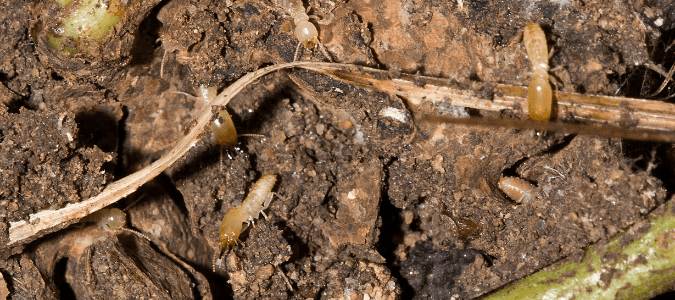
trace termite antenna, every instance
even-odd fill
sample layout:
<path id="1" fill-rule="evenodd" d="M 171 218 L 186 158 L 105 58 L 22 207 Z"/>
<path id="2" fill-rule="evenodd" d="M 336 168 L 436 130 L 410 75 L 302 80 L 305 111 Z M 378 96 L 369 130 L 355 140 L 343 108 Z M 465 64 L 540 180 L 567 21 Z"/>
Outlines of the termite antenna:
<path id="1" fill-rule="evenodd" d="M 222 249 L 221 251 L 215 250 L 213 255 L 212 262 L 213 273 L 217 272 L 216 271 L 216 263 L 217 257 L 222 253 Z"/>
<path id="2" fill-rule="evenodd" d="M 266 138 L 266 136 L 261 134 L 239 134 L 238 137 L 253 137 Z"/>
<path id="3" fill-rule="evenodd" d="M 320 50 L 325 58 L 330 62 L 332 63 L 334 62 L 331 55 L 330 54 L 324 46 L 322 42 L 320 41 L 318 41 L 317 45 L 318 45 Z"/>
<path id="4" fill-rule="evenodd" d="M 168 47 L 166 42 L 165 44 L 164 40 L 165 40 L 164 36 L 160 36 L 156 41 L 157 42 L 155 43 L 160 42 L 162 43 L 162 47 L 165 49 L 163 55 L 162 60 L 160 66 L 160 78 L 163 78 L 165 62 L 167 54 L 169 53 L 173 53 L 176 49 L 172 47 Z"/>
<path id="5" fill-rule="evenodd" d="M 160 66 L 160 78 L 163 78 L 164 69 L 165 61 L 167 54 L 170 51 L 166 50 L 165 50 L 163 54 L 162 60 Z"/>
<path id="6" fill-rule="evenodd" d="M 146 195 L 145 193 L 144 193 L 130 204 L 123 209 L 123 211 L 127 211 L 132 207 L 142 200 Z"/>
<path id="7" fill-rule="evenodd" d="M 125 228 L 118 228 L 121 230 L 128 233 L 133 234 L 145 239 L 146 240 L 150 242 L 153 242 L 150 238 L 142 233 L 139 232 L 131 229 Z"/>
<path id="8" fill-rule="evenodd" d="M 302 52 L 302 43 L 298 42 L 294 55 L 293 62 L 297 61 L 300 53 L 301 50 Z"/>

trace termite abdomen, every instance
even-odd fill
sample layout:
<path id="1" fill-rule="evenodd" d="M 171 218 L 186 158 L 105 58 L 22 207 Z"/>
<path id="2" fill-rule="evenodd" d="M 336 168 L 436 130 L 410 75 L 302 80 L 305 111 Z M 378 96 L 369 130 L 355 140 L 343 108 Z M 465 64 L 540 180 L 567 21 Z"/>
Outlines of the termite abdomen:
<path id="1" fill-rule="evenodd" d="M 504 177 L 499 180 L 498 185 L 499 189 L 510 198 L 517 203 L 523 203 L 521 202 L 529 203 L 533 202 L 535 198 L 534 192 L 536 188 L 530 183 L 520 178 L 514 177 Z"/>
<path id="2" fill-rule="evenodd" d="M 552 104 L 552 90 L 549 81 L 548 69 L 549 71 L 547 44 L 545 34 L 539 25 L 535 23 L 530 23 L 524 28 L 523 41 L 530 60 L 532 71 L 532 78 L 528 90 L 528 110 L 530 118 L 537 121 L 547 121 L 551 118 Z"/>

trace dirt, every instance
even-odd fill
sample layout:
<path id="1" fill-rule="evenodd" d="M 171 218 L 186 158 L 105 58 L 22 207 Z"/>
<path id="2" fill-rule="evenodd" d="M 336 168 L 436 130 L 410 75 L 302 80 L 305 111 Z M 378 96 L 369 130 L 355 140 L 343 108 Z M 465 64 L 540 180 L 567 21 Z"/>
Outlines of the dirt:
<path id="1" fill-rule="evenodd" d="M 417 114 L 483 117 L 483 112 L 433 104 L 414 106 L 395 96 L 357 87 L 312 72 L 293 70 L 268 75 L 236 96 L 227 107 L 240 135 L 238 148 L 222 149 L 208 133 L 187 155 L 161 175 L 116 205 L 127 209 L 128 227 L 166 245 L 169 251 L 207 277 L 208 283 L 162 252 L 161 247 L 126 231 L 105 229 L 96 224 L 76 224 L 20 246 L 0 249 L 0 269 L 11 298 L 203 298 L 200 287 L 209 286 L 209 298 L 404 298 L 476 298 L 567 257 L 578 255 L 587 246 L 613 237 L 668 200 L 673 192 L 673 155 L 670 145 L 512 129 L 497 129 L 415 121 Z M 41 210 L 60 208 L 98 194 L 107 184 L 143 168 L 166 152 L 186 132 L 205 102 L 197 96 L 200 85 L 224 87 L 249 72 L 267 65 L 292 61 L 297 51 L 292 21 L 270 1 L 202 1 L 174 0 L 130 5 L 110 35 L 75 55 L 59 53 L 46 41 L 67 13 L 50 1 L 5 1 L 0 3 L 0 186 L 0 244 L 7 245 L 9 225 Z M 332 60 L 400 72 L 446 78 L 450 84 L 467 87 L 495 83 L 528 85 L 531 70 L 521 38 L 523 26 L 531 21 L 541 24 L 553 49 L 550 61 L 559 90 L 646 98 L 660 86 L 663 79 L 644 65 L 671 66 L 675 8 L 673 1 L 594 2 L 566 1 L 471 1 L 310 1 L 320 38 Z M 218 256 L 220 222 L 228 210 L 242 203 L 252 185 L 264 174 L 276 174 L 279 180 L 266 218 L 259 219 L 240 236 L 241 243 Z M 533 201 L 517 204 L 496 188 L 501 176 L 519 177 L 535 186 Z M 301 48 L 299 60 L 328 61 L 324 53 Z M 670 87 L 652 98 L 669 97 Z M 399 111 L 397 119 L 384 112 Z"/>

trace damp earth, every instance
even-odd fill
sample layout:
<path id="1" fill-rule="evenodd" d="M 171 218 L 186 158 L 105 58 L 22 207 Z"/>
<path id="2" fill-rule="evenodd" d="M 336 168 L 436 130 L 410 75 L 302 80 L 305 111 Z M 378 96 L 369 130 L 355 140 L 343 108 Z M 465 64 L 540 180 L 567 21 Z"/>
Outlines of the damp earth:
<path id="1" fill-rule="evenodd" d="M 209 132 L 177 163 L 114 206 L 127 210 L 127 228 L 149 237 L 151 241 L 125 231 L 108 230 L 94 223 L 74 224 L 19 246 L 0 248 L 0 294 L 16 299 L 94 298 L 153 299 L 227 298 L 402 299 L 470 299 L 482 296 L 559 261 L 582 253 L 587 246 L 612 238 L 670 199 L 673 192 L 673 153 L 671 145 L 555 133 L 414 121 L 419 113 L 481 118 L 481 111 L 431 104 L 413 109 L 400 97 L 353 86 L 310 71 L 291 70 L 270 74 L 238 94 L 226 107 L 240 135 L 235 149 L 223 149 Z M 224 88 L 248 72 L 270 65 L 297 60 L 349 63 L 404 73 L 445 78 L 451 84 L 469 89 L 479 84 L 502 83 L 527 86 L 531 68 L 522 40 L 522 28 L 531 21 L 541 25 L 553 50 L 549 61 L 560 91 L 657 99 L 669 96 L 669 89 L 652 96 L 665 79 L 645 65 L 669 66 L 674 60 L 675 4 L 667 0 L 615 2 L 611 1 L 449 1 L 415 0 L 305 1 L 326 50 L 298 48 L 293 22 L 274 1 L 182 0 L 130 2 L 110 0 L 118 19 L 101 38 L 85 30 L 74 36 L 63 32 L 81 0 L 62 6 L 60 1 L 1 1 L 0 9 L 0 243 L 7 245 L 9 225 L 44 209 L 56 209 L 94 197 L 111 183 L 148 165 L 170 149 L 185 133 L 205 103 L 198 95 L 200 86 Z M 241 204 L 254 182 L 267 173 L 278 177 L 267 213 L 241 234 L 239 243 L 212 262 L 221 249 L 218 237 L 221 220 L 229 209 Z M 516 203 L 497 188 L 500 177 L 517 177 L 533 185 L 537 196 L 527 203 Z M 164 243 L 168 251 L 194 269 L 190 271 L 162 251 L 152 240 Z M 384 111 L 400 112 L 395 119 Z"/>

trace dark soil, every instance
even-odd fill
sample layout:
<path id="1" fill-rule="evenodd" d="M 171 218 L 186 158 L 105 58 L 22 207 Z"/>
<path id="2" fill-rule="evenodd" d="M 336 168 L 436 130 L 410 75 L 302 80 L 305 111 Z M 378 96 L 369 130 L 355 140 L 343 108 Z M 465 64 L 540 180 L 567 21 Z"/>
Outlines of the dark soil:
<path id="1" fill-rule="evenodd" d="M 580 251 L 592 243 L 613 237 L 672 196 L 674 154 L 668 145 L 523 130 L 474 127 L 413 121 L 416 113 L 481 116 L 480 112 L 431 104 L 414 108 L 398 97 L 349 85 L 315 73 L 296 70 L 272 74 L 246 88 L 227 107 L 240 134 L 260 135 L 240 137 L 237 149 L 222 149 L 209 134 L 167 171 L 116 205 L 127 209 L 129 227 L 167 245 L 168 250 L 206 276 L 214 298 L 439 299 L 478 297 Z M 43 209 L 57 209 L 98 194 L 106 185 L 153 162 L 182 137 L 205 102 L 196 96 L 200 85 L 224 87 L 245 74 L 264 66 L 293 60 L 297 43 L 291 20 L 271 1 L 174 0 L 130 5 L 109 36 L 72 56 L 54 51 L 47 41 L 67 12 L 50 1 L 0 1 L 0 243 L 7 244 L 9 225 Z M 522 29 L 529 21 L 541 24 L 554 50 L 550 62 L 560 90 L 644 98 L 658 89 L 664 79 L 643 65 L 652 64 L 668 69 L 674 60 L 671 45 L 675 28 L 675 3 L 667 0 L 617 2 L 543 1 L 336 1 L 310 0 L 322 41 L 333 60 L 400 72 L 441 77 L 461 87 L 485 83 L 529 84 L 530 66 L 521 39 Z M 197 287 L 207 285 L 150 242 L 128 232 L 104 229 L 95 224 L 77 224 L 16 248 L 1 250 L 0 270 L 12 298 L 201 298 Z M 239 237 L 244 244 L 225 251 L 212 272 L 212 257 L 221 251 L 218 237 L 221 220 L 228 210 L 242 203 L 250 188 L 264 174 L 277 174 L 276 195 L 266 213 Z M 535 185 L 535 201 L 515 205 L 496 187 L 500 176 L 517 176 Z M 299 60 L 326 61 L 321 51 L 302 50 Z M 381 112 L 387 108 L 402 112 L 404 118 L 394 119 Z M 669 88 L 652 98 L 669 96 Z"/>

